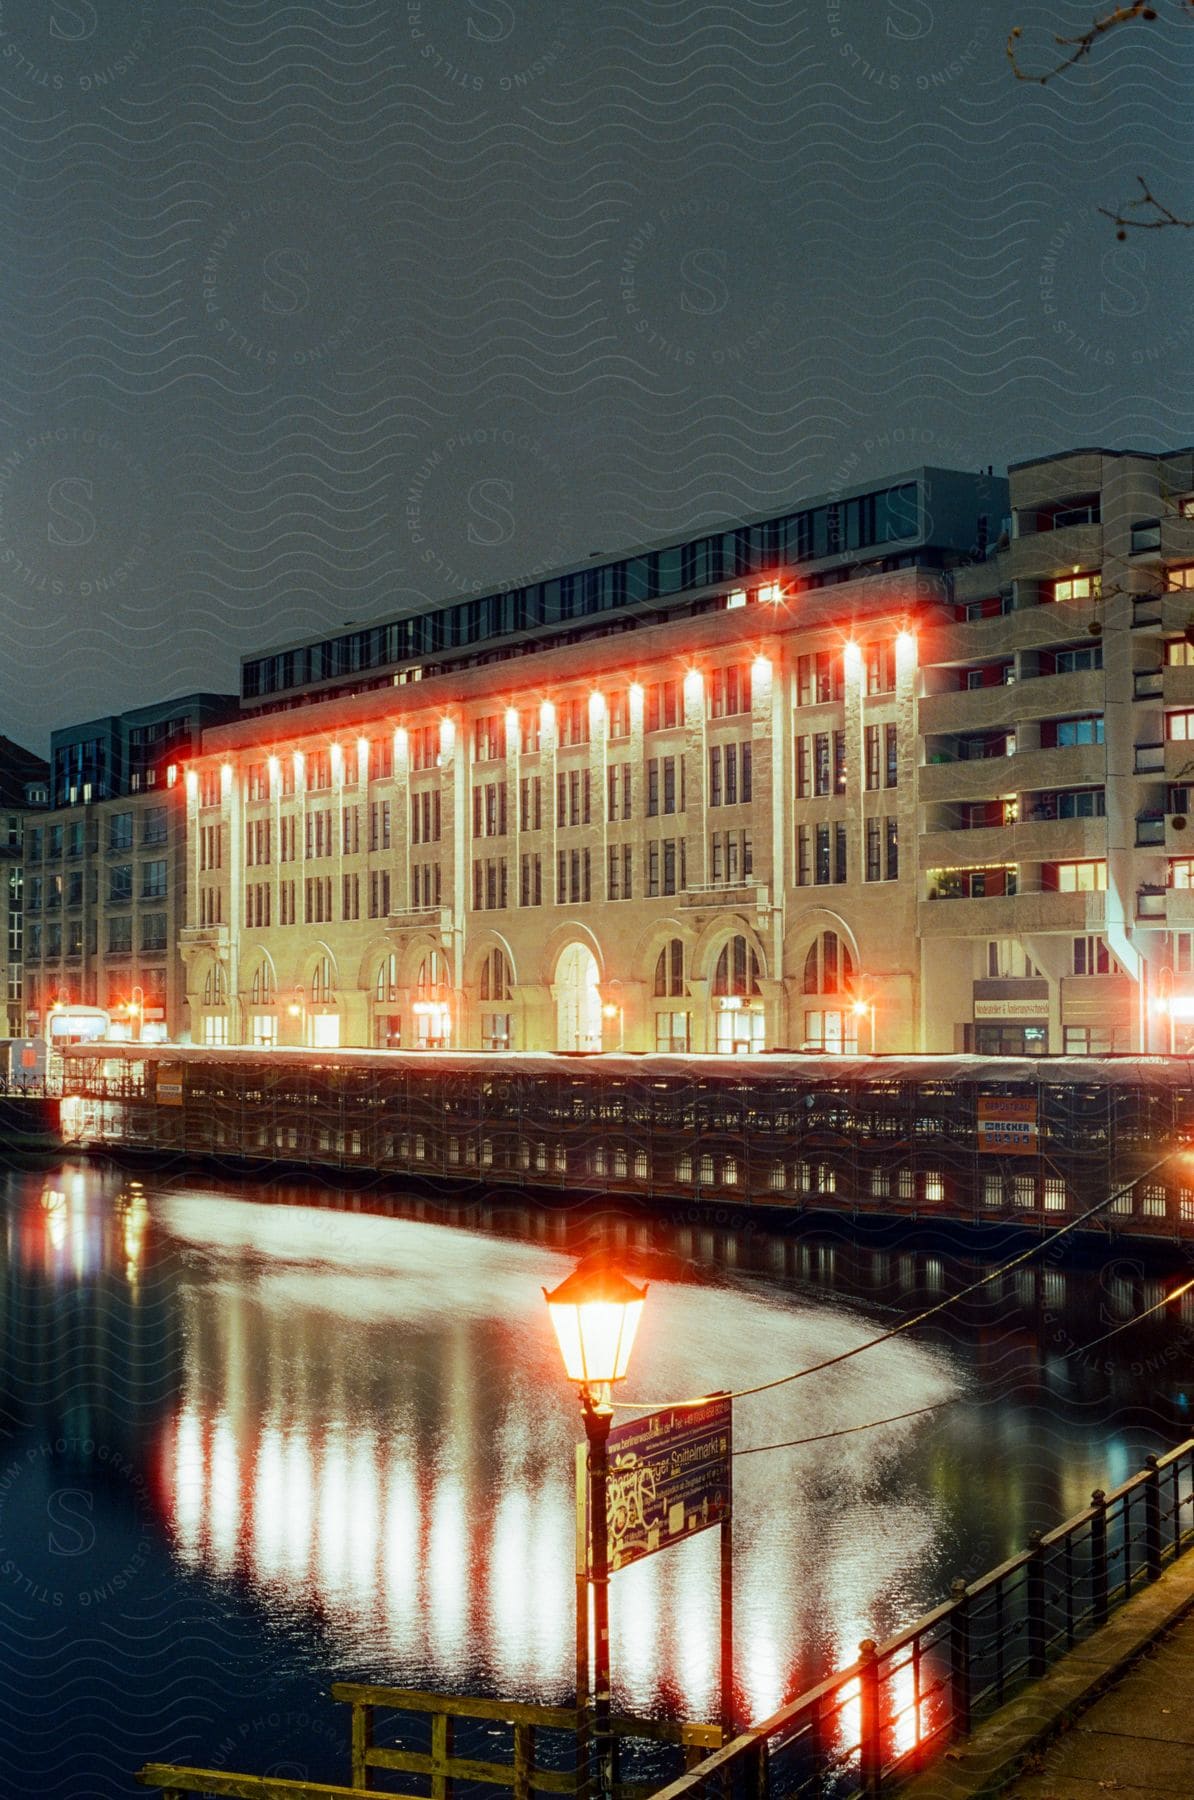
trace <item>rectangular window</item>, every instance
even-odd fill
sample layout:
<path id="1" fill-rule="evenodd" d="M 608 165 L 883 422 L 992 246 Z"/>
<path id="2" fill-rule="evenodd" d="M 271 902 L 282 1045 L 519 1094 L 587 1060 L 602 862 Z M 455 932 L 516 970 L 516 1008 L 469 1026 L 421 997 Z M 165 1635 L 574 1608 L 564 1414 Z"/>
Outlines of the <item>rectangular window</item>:
<path id="1" fill-rule="evenodd" d="M 811 763 L 808 737 L 803 735 L 796 739 L 796 779 L 797 797 L 806 798 L 811 795 Z"/>
<path id="2" fill-rule="evenodd" d="M 881 821 L 869 818 L 866 822 L 866 846 L 865 879 L 869 882 L 875 882 L 882 879 L 881 848 L 882 843 L 881 832 Z"/>
<path id="3" fill-rule="evenodd" d="M 836 823 L 834 827 L 834 882 L 843 885 L 848 879 L 847 837 L 847 831 L 845 823 Z"/>
<path id="4" fill-rule="evenodd" d="M 165 898 L 167 891 L 167 864 L 165 859 L 147 861 L 142 867 L 141 895 L 142 899 L 156 899 Z"/>
<path id="5" fill-rule="evenodd" d="M 819 796 L 829 795 L 831 780 L 830 749 L 830 738 L 828 733 L 816 733 L 813 739 L 814 759 L 814 793 Z"/>
<path id="6" fill-rule="evenodd" d="M 847 780 L 846 737 L 845 731 L 837 730 L 833 734 L 834 791 L 840 793 L 845 792 Z"/>
<path id="7" fill-rule="evenodd" d="M 811 880 L 810 830 L 808 826 L 800 825 L 797 832 L 797 861 L 796 881 L 799 886 L 809 885 Z"/>
<path id="8" fill-rule="evenodd" d="M 1194 711 L 1188 710 L 1179 712 L 1172 712 L 1166 715 L 1166 736 L 1171 741 L 1194 741 Z"/>
<path id="9" fill-rule="evenodd" d="M 895 818 L 887 818 L 885 822 L 885 879 L 895 881 L 899 877 L 898 823 Z"/>
<path id="10" fill-rule="evenodd" d="M 1042 883 L 1043 888 L 1049 885 L 1047 878 L 1051 868 L 1054 875 L 1056 892 L 1073 892 L 1104 891 L 1107 885 L 1107 870 L 1106 861 L 1086 861 L 1043 865 L 1043 873 L 1046 878 Z"/>
<path id="11" fill-rule="evenodd" d="M 828 822 L 816 825 L 815 884 L 820 885 L 830 884 L 831 878 L 830 826 Z"/>
<path id="12" fill-rule="evenodd" d="M 709 751 L 709 806 L 714 807 L 722 805 L 722 751 L 720 746 L 712 746 Z"/>
<path id="13" fill-rule="evenodd" d="M 892 692 L 896 685 L 896 661 L 894 639 L 871 644 L 866 647 L 866 691 L 868 695 Z"/>
<path id="14" fill-rule="evenodd" d="M 865 786 L 867 790 L 877 790 L 880 785 L 880 733 L 878 725 L 867 725 L 864 730 L 865 774 Z"/>
<path id="15" fill-rule="evenodd" d="M 888 789 L 895 788 L 898 784 L 899 775 L 898 752 L 898 728 L 893 722 L 884 726 L 885 764 L 885 785 Z"/>

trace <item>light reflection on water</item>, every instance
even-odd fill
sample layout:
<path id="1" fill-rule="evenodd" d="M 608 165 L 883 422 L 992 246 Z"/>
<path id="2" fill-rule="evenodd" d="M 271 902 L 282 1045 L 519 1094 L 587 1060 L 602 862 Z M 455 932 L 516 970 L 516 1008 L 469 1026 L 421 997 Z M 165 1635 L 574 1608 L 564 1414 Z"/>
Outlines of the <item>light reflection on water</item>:
<path id="1" fill-rule="evenodd" d="M 273 1606 L 297 1615 L 316 1608 L 346 1663 L 457 1684 L 480 1669 L 503 1691 L 567 1694 L 574 1667 L 573 1397 L 562 1377 L 540 1292 L 571 1265 L 553 1252 L 407 1220 L 347 1216 L 189 1195 L 154 1202 L 154 1223 L 188 1251 L 182 1391 L 173 1423 L 167 1501 L 180 1559 L 215 1576 L 245 1572 Z M 851 1655 L 884 1590 L 930 1548 L 934 1522 L 927 1497 L 910 1492 L 885 1499 L 877 1555 L 875 1480 L 925 1422 L 913 1421 L 806 1451 L 739 1459 L 735 1469 L 737 1622 L 743 1698 L 754 1716 L 779 1703 L 790 1673 L 791 1595 L 809 1582 L 806 1484 L 834 1489 L 835 1536 L 815 1575 L 824 1640 L 833 1654 Z M 869 1337 L 868 1322 L 842 1308 L 672 1282 L 653 1283 L 627 1396 L 671 1398 L 793 1369 Z M 714 1535 L 619 1573 L 612 1587 L 612 1653 L 622 1699 L 637 1709 L 658 1706 L 661 1694 L 691 1716 L 711 1716 L 717 1689 L 717 1539 Z M 816 1380 L 738 1402 L 738 1444 L 776 1441 L 937 1402 L 959 1392 L 959 1374 L 944 1351 L 899 1341 Z"/>
<path id="2" fill-rule="evenodd" d="M 566 1701 L 573 1682 L 573 1451 L 580 1427 L 539 1294 L 569 1268 L 562 1241 L 622 1243 L 653 1283 L 628 1390 L 659 1400 L 759 1380 L 843 1350 L 971 1280 L 986 1265 L 972 1248 L 922 1242 L 906 1227 L 885 1245 L 855 1245 L 845 1222 L 784 1236 L 763 1220 L 655 1222 L 503 1204 L 453 1225 L 400 1215 L 438 1210 L 418 1199 L 243 1187 L 216 1194 L 178 1177 L 168 1189 L 100 1164 L 7 1173 L 0 1320 L 0 1636 L 28 1703 L 0 1724 L 3 1765 L 53 1772 L 46 1790 L 125 1800 L 129 1771 L 151 1757 L 205 1763 L 219 1744 L 257 1743 L 263 1694 L 304 1722 L 292 1747 L 314 1781 L 346 1779 L 346 1735 L 320 1697 L 337 1677 Z M 938 1601 L 956 1574 L 976 1574 L 1022 1547 L 1030 1530 L 1052 1524 L 1186 1434 L 1194 1298 L 1091 1358 L 1065 1356 L 1191 1273 L 1176 1247 L 1168 1268 L 1115 1257 L 1109 1270 L 1042 1260 L 1001 1280 L 934 1340 L 909 1338 L 735 1408 L 738 1446 L 799 1437 L 945 1399 L 956 1401 L 925 1420 L 736 1463 L 736 1657 L 740 1712 L 758 1717 Z M 717 1532 L 615 1575 L 612 1652 L 619 1701 L 638 1711 L 711 1715 L 717 1691 Z M 55 1494 L 95 1527 L 88 1555 L 58 1554 L 45 1520 Z M 72 1700 L 97 1667 L 109 1671 L 120 1706 L 100 1721 Z M 230 1747 L 224 1765 L 262 1765 Z"/>

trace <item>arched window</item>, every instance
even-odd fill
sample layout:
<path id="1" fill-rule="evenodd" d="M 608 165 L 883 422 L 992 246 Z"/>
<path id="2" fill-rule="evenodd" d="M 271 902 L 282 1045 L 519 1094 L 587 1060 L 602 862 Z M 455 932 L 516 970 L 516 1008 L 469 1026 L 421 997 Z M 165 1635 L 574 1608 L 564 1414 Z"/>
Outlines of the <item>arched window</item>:
<path id="1" fill-rule="evenodd" d="M 253 1003 L 266 1006 L 272 1005 L 274 1001 L 274 985 L 272 968 L 263 960 L 255 969 L 251 985 L 251 998 Z"/>
<path id="2" fill-rule="evenodd" d="M 803 979 L 803 991 L 807 994 L 836 994 L 848 991 L 853 985 L 854 967 L 849 948 L 834 931 L 825 931 L 812 943 L 806 956 Z"/>
<path id="3" fill-rule="evenodd" d="M 203 1005 L 217 1007 L 225 1005 L 227 1000 L 226 979 L 222 965 L 215 964 L 209 967 L 205 979 L 203 991 Z"/>
<path id="4" fill-rule="evenodd" d="M 731 939 L 722 949 L 715 968 L 713 992 L 716 997 L 737 996 L 747 998 L 760 996 L 758 957 L 753 948 L 749 947 L 745 938 L 739 935 Z"/>
<path id="5" fill-rule="evenodd" d="M 715 967 L 713 986 L 713 1023 L 715 1044 L 719 1054 L 737 1054 L 760 1050 L 764 1047 L 765 1025 L 764 1010 L 761 1003 L 759 956 L 743 936 L 738 935 L 729 940 L 723 947 Z"/>
<path id="6" fill-rule="evenodd" d="M 447 976 L 446 959 L 439 950 L 432 950 L 424 957 L 419 966 L 416 978 L 416 993 L 421 1000 L 438 1000 L 446 998 Z"/>
<path id="7" fill-rule="evenodd" d="M 509 999 L 510 978 L 507 960 L 503 951 L 496 947 L 491 953 L 487 954 L 482 964 L 480 979 L 480 997 L 482 1001 L 496 1001 Z"/>
<path id="8" fill-rule="evenodd" d="M 805 959 L 802 986 L 805 995 L 824 1002 L 823 1006 L 815 1004 L 804 1011 L 802 1041 L 804 1049 L 833 1054 L 856 1054 L 858 1049 L 858 1016 L 851 1001 L 855 988 L 855 966 L 848 945 L 831 929 L 820 934 L 810 946 Z"/>
<path id="9" fill-rule="evenodd" d="M 684 947 L 681 939 L 673 938 L 662 949 L 656 962 L 654 985 L 654 997 L 678 997 L 684 995 Z"/>
<path id="10" fill-rule="evenodd" d="M 397 998 L 397 955 L 392 952 L 381 959 L 378 969 L 375 986 L 375 999 L 380 1003 L 393 1003 Z"/>
<path id="11" fill-rule="evenodd" d="M 317 962 L 311 975 L 310 994 L 312 1003 L 318 1005 L 327 1004 L 332 998 L 334 984 L 330 958 L 325 954 Z"/>

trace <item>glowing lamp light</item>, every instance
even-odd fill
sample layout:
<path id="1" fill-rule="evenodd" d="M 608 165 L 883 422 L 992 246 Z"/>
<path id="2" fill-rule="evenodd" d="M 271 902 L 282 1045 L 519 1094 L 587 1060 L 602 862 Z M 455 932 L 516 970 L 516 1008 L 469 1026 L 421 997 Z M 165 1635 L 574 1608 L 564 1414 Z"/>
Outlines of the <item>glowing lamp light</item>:
<path id="1" fill-rule="evenodd" d="M 772 673 L 772 664 L 769 658 L 761 654 L 754 659 L 752 666 L 752 680 L 755 687 L 765 687 L 770 681 Z"/>
<path id="2" fill-rule="evenodd" d="M 761 604 L 778 604 L 782 601 L 783 595 L 782 586 L 778 583 L 760 585 L 758 592 L 758 599 Z"/>
<path id="3" fill-rule="evenodd" d="M 916 638 L 915 634 L 904 629 L 896 637 L 896 652 L 901 655 L 910 655 L 916 650 Z"/>
<path id="4" fill-rule="evenodd" d="M 855 677 L 860 673 L 862 662 L 862 655 L 861 648 L 855 640 L 849 640 L 845 645 L 843 654 L 845 670 L 851 677 Z"/>
<path id="5" fill-rule="evenodd" d="M 515 708 L 511 707 L 506 710 L 505 721 L 507 736 L 508 740 L 517 740 L 519 733 L 519 715 Z"/>
<path id="6" fill-rule="evenodd" d="M 853 1015 L 857 1018 L 865 1017 L 869 1010 L 868 1003 L 860 999 L 854 1001 L 851 1008 Z"/>
<path id="7" fill-rule="evenodd" d="M 357 741 L 357 752 L 358 762 L 362 769 L 368 767 L 370 744 L 367 738 L 359 737 Z"/>
<path id="8" fill-rule="evenodd" d="M 640 683 L 634 681 L 629 688 L 629 699 L 631 707 L 641 712 L 644 699 L 644 689 Z"/>
<path id="9" fill-rule="evenodd" d="M 342 746 L 338 743 L 333 743 L 330 752 L 331 761 L 333 768 L 338 770 L 342 766 L 343 758 Z"/>
<path id="10" fill-rule="evenodd" d="M 404 761 L 408 751 L 408 733 L 405 727 L 397 726 L 394 732 L 394 752 L 397 760 Z"/>
<path id="11" fill-rule="evenodd" d="M 302 781 L 305 764 L 304 753 L 300 750 L 295 750 L 293 754 L 293 763 L 296 781 Z"/>
<path id="12" fill-rule="evenodd" d="M 702 674 L 699 669 L 691 668 L 685 673 L 683 685 L 685 700 L 690 703 L 699 702 L 703 695 L 704 687 Z"/>
<path id="13" fill-rule="evenodd" d="M 541 731 L 546 732 L 554 728 L 556 715 L 554 703 L 549 700 L 543 700 L 540 706 L 540 721 Z"/>
<path id="14" fill-rule="evenodd" d="M 1180 1021 L 1189 1021 L 1194 1019 L 1194 996 L 1184 995 L 1175 995 L 1167 1000 L 1163 1000 L 1158 1003 L 1158 1010 L 1167 1012 L 1172 1019 Z"/>
<path id="15" fill-rule="evenodd" d="M 590 1392 L 625 1378 L 648 1287 L 638 1287 L 619 1271 L 603 1264 L 575 1269 L 555 1290 L 543 1291 L 568 1378 Z"/>
<path id="16" fill-rule="evenodd" d="M 192 769 L 187 769 L 185 779 L 186 791 L 189 799 L 194 799 L 198 790 L 198 772 Z"/>
<path id="17" fill-rule="evenodd" d="M 226 794 L 231 792 L 233 773 L 232 765 L 229 763 L 225 763 L 221 766 L 220 775 L 222 792 Z"/>
<path id="18" fill-rule="evenodd" d="M 449 718 L 443 718 L 440 722 L 439 732 L 441 757 L 447 757 L 451 755 L 455 742 L 455 725 L 453 720 Z"/>
<path id="19" fill-rule="evenodd" d="M 603 694 L 599 692 L 592 692 L 589 697 L 589 711 L 591 721 L 595 724 L 605 716 L 606 706 Z"/>

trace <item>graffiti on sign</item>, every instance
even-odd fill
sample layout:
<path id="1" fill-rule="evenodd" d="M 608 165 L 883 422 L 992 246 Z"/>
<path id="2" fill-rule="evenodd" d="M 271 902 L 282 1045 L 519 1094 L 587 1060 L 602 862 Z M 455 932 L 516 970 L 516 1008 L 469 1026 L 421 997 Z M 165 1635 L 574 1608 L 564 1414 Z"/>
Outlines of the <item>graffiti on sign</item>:
<path id="1" fill-rule="evenodd" d="M 977 1101 L 977 1147 L 980 1152 L 998 1152 L 1006 1154 L 1035 1154 L 1038 1148 L 1038 1124 L 1037 1103 L 1034 1098 L 1017 1098 L 1001 1096 L 980 1096 Z"/>
<path id="2" fill-rule="evenodd" d="M 719 1396 L 693 1408 L 667 1408 L 612 1430 L 608 1442 L 609 1470 L 607 1492 L 608 1548 L 610 1570 L 615 1571 L 731 1517 L 731 1401 Z"/>

